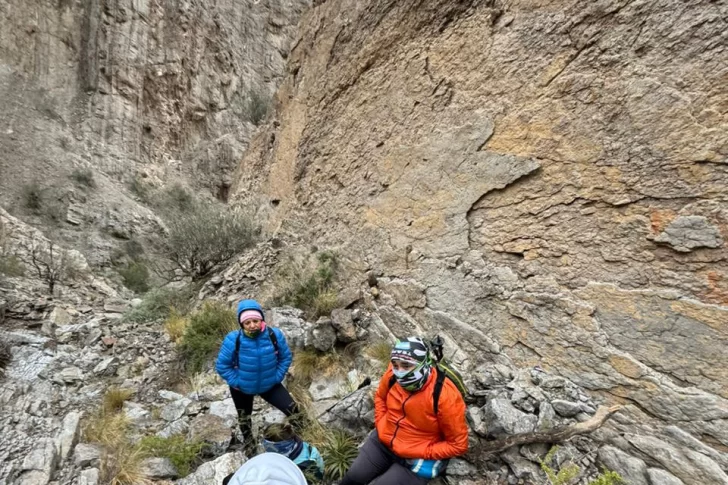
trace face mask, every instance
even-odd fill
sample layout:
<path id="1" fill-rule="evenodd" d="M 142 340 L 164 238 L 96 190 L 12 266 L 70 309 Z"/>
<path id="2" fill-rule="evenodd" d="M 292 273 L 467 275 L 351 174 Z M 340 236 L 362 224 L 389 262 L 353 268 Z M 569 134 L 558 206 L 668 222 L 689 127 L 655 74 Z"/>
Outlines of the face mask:
<path id="1" fill-rule="evenodd" d="M 430 365 L 426 363 L 422 363 L 416 368 L 410 371 L 393 371 L 394 375 L 401 387 L 410 392 L 418 390 L 424 386 L 430 374 L 431 369 Z"/>
<path id="2" fill-rule="evenodd" d="M 257 330 L 251 331 L 243 330 L 246 336 L 253 338 L 254 338 L 261 334 L 261 330 L 259 329 Z"/>
<path id="3" fill-rule="evenodd" d="M 394 376 L 398 379 L 402 379 L 412 372 L 414 372 L 415 369 L 411 370 L 393 370 L 393 372 Z"/>

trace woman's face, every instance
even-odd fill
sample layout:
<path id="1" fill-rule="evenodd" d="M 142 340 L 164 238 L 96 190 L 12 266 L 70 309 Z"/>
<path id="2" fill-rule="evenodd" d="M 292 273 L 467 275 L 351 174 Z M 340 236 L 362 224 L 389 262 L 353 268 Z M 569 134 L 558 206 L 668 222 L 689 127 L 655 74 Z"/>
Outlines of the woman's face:
<path id="1" fill-rule="evenodd" d="M 408 372 L 414 370 L 416 367 L 416 365 L 411 363 L 398 360 L 392 360 L 391 362 L 394 371 L 403 372 Z"/>
<path id="2" fill-rule="evenodd" d="M 248 319 L 243 322 L 243 326 L 244 330 L 248 332 L 253 332 L 258 331 L 261 329 L 262 319 L 252 318 Z"/>

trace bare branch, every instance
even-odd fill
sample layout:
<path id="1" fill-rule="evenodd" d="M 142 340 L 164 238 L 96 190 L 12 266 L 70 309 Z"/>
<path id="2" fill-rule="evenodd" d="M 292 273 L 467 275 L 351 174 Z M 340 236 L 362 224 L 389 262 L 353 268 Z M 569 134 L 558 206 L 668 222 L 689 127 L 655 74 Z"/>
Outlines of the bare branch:
<path id="1" fill-rule="evenodd" d="M 603 406 L 600 406 L 594 416 L 588 420 L 580 423 L 543 432 L 524 433 L 510 436 L 497 440 L 484 442 L 474 451 L 479 454 L 491 454 L 503 451 L 513 446 L 534 443 L 555 443 L 564 441 L 574 436 L 591 432 L 602 426 L 608 419 L 622 408 L 622 406 L 617 405 L 608 408 Z"/>

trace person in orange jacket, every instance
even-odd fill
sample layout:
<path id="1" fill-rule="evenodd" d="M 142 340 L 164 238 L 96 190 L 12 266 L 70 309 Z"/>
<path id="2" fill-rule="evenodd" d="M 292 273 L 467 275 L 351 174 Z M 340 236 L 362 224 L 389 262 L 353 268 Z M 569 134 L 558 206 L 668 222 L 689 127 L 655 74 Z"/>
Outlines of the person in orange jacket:
<path id="1" fill-rule="evenodd" d="M 468 448 L 468 428 L 465 417 L 466 406 L 461 394 L 453 382 L 448 379 L 437 379 L 438 371 L 431 363 L 427 346 L 421 338 L 411 337 L 397 343 L 391 353 L 391 363 L 381 380 L 375 398 L 375 429 L 369 436 L 340 485 L 365 485 L 377 478 L 376 485 L 414 485 L 425 484 L 431 479 L 443 473 L 449 459 L 464 454 Z M 440 392 L 435 413 L 436 390 L 439 386 Z"/>

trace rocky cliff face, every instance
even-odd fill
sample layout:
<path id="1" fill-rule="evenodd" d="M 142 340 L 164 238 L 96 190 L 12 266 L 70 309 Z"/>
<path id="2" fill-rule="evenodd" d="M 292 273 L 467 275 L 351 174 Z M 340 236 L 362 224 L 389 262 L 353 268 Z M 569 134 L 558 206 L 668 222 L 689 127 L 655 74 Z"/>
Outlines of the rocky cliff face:
<path id="1" fill-rule="evenodd" d="M 0 3 L 0 108 L 4 113 L 0 128 L 0 204 L 23 216 L 21 188 L 36 180 L 56 208 L 54 217 L 62 223 L 54 232 L 85 248 L 95 264 L 108 259 L 108 233 L 127 238 L 157 229 L 152 215 L 140 206 L 128 186 L 134 181 L 159 186 L 176 180 L 226 200 L 232 172 L 255 127 L 250 104 L 266 104 L 280 81 L 296 25 L 309 0 L 260 2 L 256 0 L 207 2 L 195 0 L 79 1 L 26 2 L 10 0 Z M 94 193 L 83 192 L 68 181 L 73 169 L 92 169 L 99 189 Z"/>
<path id="2" fill-rule="evenodd" d="M 519 365 L 541 365 L 612 401 L 628 404 L 628 417 L 604 433 L 603 439 L 648 464 L 661 464 L 686 483 L 728 483 L 728 375 L 723 361 L 728 337 L 728 158 L 727 7 L 711 1 L 597 2 L 374 1 L 326 1 L 306 14 L 278 99 L 276 118 L 253 142 L 236 175 L 233 197 L 242 205 L 266 196 L 263 208 L 271 233 L 296 235 L 337 249 L 347 261 L 352 279 L 378 287 L 364 297 L 394 334 L 439 331 L 460 348 L 455 358 L 471 373 L 492 361 L 494 338 L 498 349 Z M 713 461 L 679 469 L 661 450 L 687 448 Z M 644 474 L 638 483 L 665 483 Z"/>

